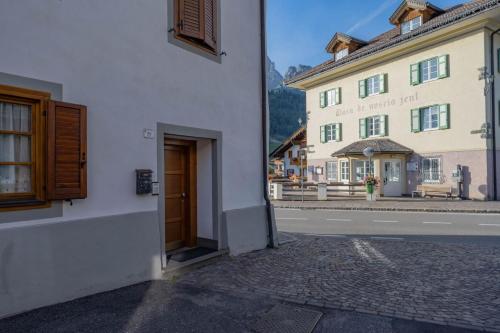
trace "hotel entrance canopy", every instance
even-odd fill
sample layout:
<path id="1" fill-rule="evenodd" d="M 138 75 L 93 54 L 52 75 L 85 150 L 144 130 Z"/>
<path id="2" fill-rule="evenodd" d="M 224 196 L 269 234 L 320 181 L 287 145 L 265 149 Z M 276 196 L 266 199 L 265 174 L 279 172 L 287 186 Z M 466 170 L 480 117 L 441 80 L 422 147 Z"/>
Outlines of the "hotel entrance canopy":
<path id="1" fill-rule="evenodd" d="M 361 156 L 363 156 L 363 150 L 369 147 L 373 148 L 375 154 L 399 154 L 410 155 L 414 151 L 389 139 L 369 139 L 355 142 L 330 155 L 333 157 Z"/>

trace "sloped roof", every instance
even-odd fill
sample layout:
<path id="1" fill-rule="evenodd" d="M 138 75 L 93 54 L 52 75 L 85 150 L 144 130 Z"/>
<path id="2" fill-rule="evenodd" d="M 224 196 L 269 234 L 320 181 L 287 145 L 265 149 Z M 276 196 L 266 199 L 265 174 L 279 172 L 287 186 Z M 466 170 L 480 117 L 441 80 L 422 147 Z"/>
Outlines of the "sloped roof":
<path id="1" fill-rule="evenodd" d="M 389 20 L 392 24 L 397 24 L 398 19 L 399 19 L 404 12 L 406 8 L 411 8 L 423 10 L 429 8 L 433 10 L 438 13 L 442 13 L 445 11 L 440 8 L 436 6 L 429 2 L 422 0 L 403 0 L 403 1 L 393 14 L 391 16 Z"/>
<path id="2" fill-rule="evenodd" d="M 345 33 L 337 32 L 328 44 L 326 48 L 326 52 L 331 52 L 331 50 L 339 41 L 341 42 L 350 43 L 353 41 L 359 44 L 360 45 L 364 45 L 368 44 L 367 42 L 356 38 L 346 34 Z"/>
<path id="3" fill-rule="evenodd" d="M 285 84 L 289 85 L 330 70 L 340 67 L 389 48 L 402 44 L 424 34 L 433 32 L 444 27 L 450 26 L 458 22 L 478 14 L 500 7 L 500 0 L 473 0 L 473 1 L 452 7 L 444 11 L 444 13 L 431 19 L 418 28 L 408 33 L 402 35 L 399 28 L 397 27 L 385 32 L 369 41 L 367 45 L 355 51 L 338 61 L 331 59 L 321 64 L 314 67 L 310 70 L 300 74 L 286 81 Z"/>
<path id="4" fill-rule="evenodd" d="M 293 146 L 293 141 L 306 139 L 306 127 L 302 126 L 297 130 L 279 146 L 272 152 L 268 155 L 272 158 L 282 157 L 281 155 L 285 153 L 289 148 Z"/>
<path id="5" fill-rule="evenodd" d="M 363 150 L 369 147 L 374 149 L 375 154 L 380 153 L 389 153 L 410 154 L 414 151 L 389 139 L 369 139 L 355 142 L 330 155 L 333 157 L 339 157 L 357 155 L 363 155 Z"/>

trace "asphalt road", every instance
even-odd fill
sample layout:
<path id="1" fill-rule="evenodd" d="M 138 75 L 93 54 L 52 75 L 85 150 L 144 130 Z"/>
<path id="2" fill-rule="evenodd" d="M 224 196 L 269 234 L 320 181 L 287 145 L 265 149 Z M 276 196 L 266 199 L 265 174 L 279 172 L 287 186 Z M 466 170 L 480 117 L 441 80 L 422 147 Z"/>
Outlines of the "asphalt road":
<path id="1" fill-rule="evenodd" d="M 427 241 L 469 243 L 500 246 L 500 215 L 494 214 L 437 213 L 354 211 L 316 210 L 285 209 L 275 208 L 278 231 L 336 237 L 355 237 L 381 239 L 406 240 L 422 240 Z"/>

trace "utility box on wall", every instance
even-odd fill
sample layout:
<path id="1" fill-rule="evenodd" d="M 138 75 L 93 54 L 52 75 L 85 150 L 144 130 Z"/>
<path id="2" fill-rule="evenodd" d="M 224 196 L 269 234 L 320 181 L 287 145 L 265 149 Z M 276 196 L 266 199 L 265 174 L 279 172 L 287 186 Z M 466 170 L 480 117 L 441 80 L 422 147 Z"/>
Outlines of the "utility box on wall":
<path id="1" fill-rule="evenodd" d="M 149 169 L 137 169 L 136 172 L 136 194 L 139 195 L 151 194 L 152 192 L 152 177 L 153 171 Z"/>

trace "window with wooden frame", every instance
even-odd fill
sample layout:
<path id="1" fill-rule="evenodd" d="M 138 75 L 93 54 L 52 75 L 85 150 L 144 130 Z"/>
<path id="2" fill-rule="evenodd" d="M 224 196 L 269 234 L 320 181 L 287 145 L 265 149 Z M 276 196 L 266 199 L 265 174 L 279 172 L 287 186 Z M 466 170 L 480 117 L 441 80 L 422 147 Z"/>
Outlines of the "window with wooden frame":
<path id="1" fill-rule="evenodd" d="M 174 6 L 174 25 L 173 30 L 175 34 L 175 38 L 183 41 L 191 45 L 216 55 L 218 48 L 218 20 L 217 11 L 218 7 L 217 0 L 173 0 Z"/>
<path id="2" fill-rule="evenodd" d="M 13 87 L 0 85 L 0 210 L 10 209 L 37 208 L 48 206 L 50 200 L 78 199 L 86 197 L 86 110 L 84 106 L 51 101 L 48 93 Z"/>

